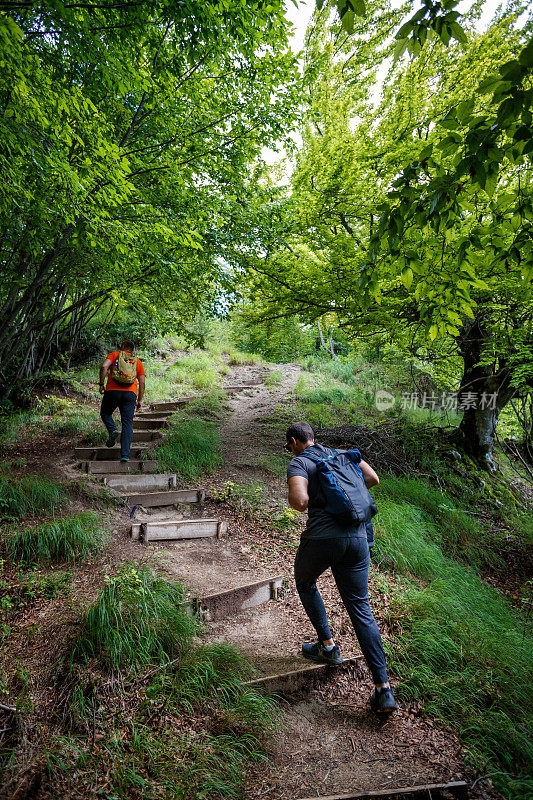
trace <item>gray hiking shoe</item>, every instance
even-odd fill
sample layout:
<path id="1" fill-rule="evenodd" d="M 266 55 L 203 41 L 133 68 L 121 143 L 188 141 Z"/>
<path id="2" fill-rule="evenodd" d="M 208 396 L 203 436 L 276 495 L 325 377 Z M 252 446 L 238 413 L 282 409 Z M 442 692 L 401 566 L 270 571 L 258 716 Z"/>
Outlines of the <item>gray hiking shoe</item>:
<path id="1" fill-rule="evenodd" d="M 389 714 L 397 710 L 397 707 L 392 689 L 389 687 L 383 687 L 381 688 L 376 688 L 370 698 L 370 704 L 373 711 L 378 714 Z"/>
<path id="2" fill-rule="evenodd" d="M 333 649 L 329 651 L 325 650 L 321 642 L 315 642 L 317 643 L 310 644 L 304 643 L 302 646 L 302 655 L 306 658 L 316 662 L 325 663 L 331 666 L 337 666 L 343 663 L 343 662 L 338 645 L 335 645 Z"/>

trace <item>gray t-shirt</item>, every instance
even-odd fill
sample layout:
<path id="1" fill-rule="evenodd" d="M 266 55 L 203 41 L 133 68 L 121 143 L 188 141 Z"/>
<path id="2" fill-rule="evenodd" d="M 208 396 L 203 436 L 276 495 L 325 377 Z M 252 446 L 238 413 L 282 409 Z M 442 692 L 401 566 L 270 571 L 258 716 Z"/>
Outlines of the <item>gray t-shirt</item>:
<path id="1" fill-rule="evenodd" d="M 287 471 L 287 479 L 296 476 L 302 476 L 308 480 L 308 489 L 309 499 L 307 524 L 301 538 L 313 538 L 366 537 L 366 531 L 364 523 L 360 524 L 355 523 L 343 524 L 335 517 L 323 510 L 326 502 L 320 484 L 316 463 L 302 454 L 291 459 Z M 319 444 L 315 444 L 308 448 L 318 455 L 330 455 L 331 451 Z"/>

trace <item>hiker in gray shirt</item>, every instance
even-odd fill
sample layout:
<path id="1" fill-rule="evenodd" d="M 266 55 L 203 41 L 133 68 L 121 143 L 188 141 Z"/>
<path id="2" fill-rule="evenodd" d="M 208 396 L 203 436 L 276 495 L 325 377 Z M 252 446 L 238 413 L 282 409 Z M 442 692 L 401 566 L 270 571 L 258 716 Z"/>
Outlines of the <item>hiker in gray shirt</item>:
<path id="1" fill-rule="evenodd" d="M 370 699 L 371 708 L 377 713 L 386 714 L 396 710 L 396 705 L 388 677 L 381 637 L 369 604 L 368 587 L 369 553 L 365 523 L 344 523 L 325 510 L 326 500 L 320 484 L 316 462 L 306 456 L 306 452 L 318 456 L 330 456 L 331 452 L 314 441 L 314 432 L 307 422 L 296 422 L 289 427 L 286 434 L 286 449 L 294 455 L 287 469 L 288 489 L 288 500 L 291 507 L 302 512 L 308 509 L 308 519 L 296 556 L 294 569 L 297 590 L 305 610 L 317 633 L 318 640 L 315 644 L 302 644 L 302 653 L 306 658 L 334 666 L 342 663 L 341 651 L 332 638 L 323 601 L 316 585 L 319 576 L 330 566 L 337 586 L 356 633 L 360 646 L 373 677 L 375 690 Z M 360 461 L 359 466 L 367 489 L 379 483 L 379 477 L 366 462 Z"/>

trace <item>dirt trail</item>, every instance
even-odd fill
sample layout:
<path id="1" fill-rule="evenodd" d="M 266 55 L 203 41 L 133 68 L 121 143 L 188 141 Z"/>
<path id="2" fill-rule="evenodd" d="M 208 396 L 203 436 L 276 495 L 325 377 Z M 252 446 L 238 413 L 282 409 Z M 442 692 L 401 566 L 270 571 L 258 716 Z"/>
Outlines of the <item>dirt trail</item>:
<path id="1" fill-rule="evenodd" d="M 397 714 L 387 721 L 376 720 L 367 703 L 373 686 L 365 665 L 343 673 L 284 708 L 279 736 L 271 743 L 272 768 L 250 776 L 247 797 L 281 800 L 464 779 L 459 743 L 452 733 L 440 730 L 413 705 L 401 705 Z M 251 659 L 260 674 L 273 674 L 308 665 L 299 654 L 302 641 L 313 641 L 314 634 L 296 595 L 292 573 L 295 548 L 268 547 L 276 540 L 276 530 L 266 535 L 264 529 L 231 514 L 229 507 L 208 501 L 200 515 L 226 517 L 230 529 L 223 541 L 209 540 L 152 546 L 170 576 L 178 576 L 201 592 L 219 591 L 278 574 L 284 575 L 285 588 L 280 599 L 220 621 L 208 624 L 205 641 L 232 643 Z M 287 398 L 300 372 L 297 365 L 282 365 L 283 381 L 277 386 L 261 385 L 229 396 L 229 413 L 222 427 L 224 465 L 208 484 L 221 488 L 227 480 L 245 484 L 260 480 L 267 490 L 265 502 L 286 497 L 286 481 L 265 469 L 265 458 L 281 450 L 283 442 L 260 423 Z M 345 657 L 361 653 L 329 570 L 319 581 L 335 636 Z M 251 379 L 267 376 L 262 367 L 237 367 L 226 377 L 226 385 L 244 384 Z"/>

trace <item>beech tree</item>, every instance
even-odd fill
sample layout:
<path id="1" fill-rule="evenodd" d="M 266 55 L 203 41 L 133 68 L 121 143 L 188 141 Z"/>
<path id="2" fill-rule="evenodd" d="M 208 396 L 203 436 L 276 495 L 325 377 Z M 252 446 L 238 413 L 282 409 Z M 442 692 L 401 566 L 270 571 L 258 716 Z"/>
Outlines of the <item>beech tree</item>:
<path id="1" fill-rule="evenodd" d="M 105 2 L 35 4 L 18 0 L 0 5 L 0 45 L 2 64 L 0 79 L 0 260 L 3 278 L 0 288 L 0 390 L 14 394 L 23 378 L 37 375 L 58 352 L 70 346 L 102 304 L 148 303 L 162 311 L 167 308 L 187 319 L 212 298 L 220 269 L 215 234 L 232 202 L 241 195 L 248 167 L 263 146 L 282 141 L 298 106 L 296 60 L 287 47 L 287 25 L 280 0 L 241 2 Z"/>
<path id="2" fill-rule="evenodd" d="M 531 233 L 531 45 L 524 47 L 529 29 L 516 30 L 514 23 L 523 8 L 514 6 L 501 14 L 484 34 L 476 33 L 473 19 L 465 19 L 462 40 L 449 47 L 434 37 L 418 59 L 400 60 L 389 70 L 380 107 L 376 111 L 370 99 L 377 65 L 399 47 L 387 40 L 398 21 L 381 6 L 370 7 L 366 18 L 355 22 L 353 37 L 341 36 L 338 23 L 330 24 L 327 11 L 317 16 L 307 42 L 308 101 L 303 143 L 280 227 L 272 226 L 268 257 L 243 256 L 251 275 L 253 297 L 263 297 L 262 319 L 294 312 L 311 321 L 332 310 L 343 326 L 359 337 L 382 332 L 412 355 L 421 352 L 440 361 L 448 379 L 459 368 L 459 396 L 464 412 L 460 431 L 465 447 L 486 467 L 493 468 L 492 449 L 498 415 L 512 397 L 528 391 L 532 376 Z M 404 25 L 398 33 L 403 47 Z"/>

